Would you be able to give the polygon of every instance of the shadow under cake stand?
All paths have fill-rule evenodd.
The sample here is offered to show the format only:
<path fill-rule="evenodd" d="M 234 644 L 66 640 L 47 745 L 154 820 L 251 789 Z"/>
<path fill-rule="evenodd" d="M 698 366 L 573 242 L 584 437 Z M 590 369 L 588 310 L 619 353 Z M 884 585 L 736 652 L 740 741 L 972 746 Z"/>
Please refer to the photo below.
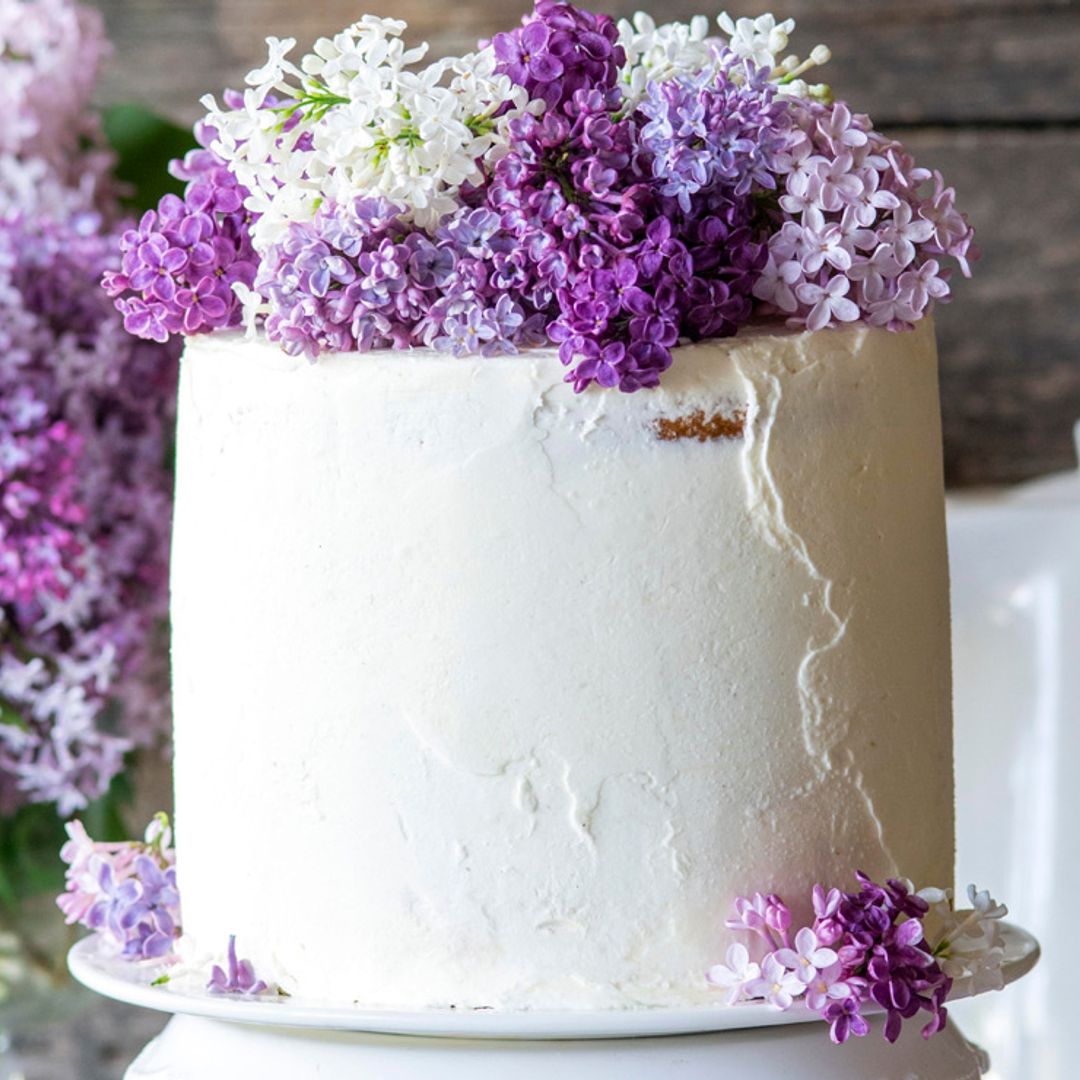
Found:
<path fill-rule="evenodd" d="M 774 1076 L 798 1080 L 976 1080 L 987 1070 L 986 1058 L 951 1023 L 930 1041 L 921 1039 L 919 1017 L 907 1024 L 897 1045 L 881 1039 L 882 1015 L 871 1016 L 871 1036 L 833 1047 L 821 1019 L 800 1005 L 784 1013 L 760 1003 L 705 1007 L 560 1012 L 432 1009 L 407 1012 L 335 1007 L 283 999 L 241 998 L 151 985 L 154 972 L 115 958 L 93 937 L 75 944 L 68 957 L 72 975 L 89 989 L 125 1003 L 175 1014 L 160 1036 L 150 1043 L 126 1072 L 125 1080 L 231 1080 L 249 1076 L 267 1080 L 471 1080 L 549 1080 L 556 1068 L 559 1080 L 713 1080 L 750 1076 Z M 1018 927 L 1005 925 L 1004 982 L 1014 982 L 1033 968 L 1040 954 L 1036 939 Z M 958 981 L 951 999 L 971 996 L 971 987 Z"/>

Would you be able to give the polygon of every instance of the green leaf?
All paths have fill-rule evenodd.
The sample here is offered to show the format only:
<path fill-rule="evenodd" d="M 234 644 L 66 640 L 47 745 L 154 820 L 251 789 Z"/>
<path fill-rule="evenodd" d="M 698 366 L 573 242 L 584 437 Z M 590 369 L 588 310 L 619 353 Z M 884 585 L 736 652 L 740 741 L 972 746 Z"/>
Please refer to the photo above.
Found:
<path fill-rule="evenodd" d="M 36 894 L 63 891 L 65 867 L 58 854 L 66 839 L 64 824 L 52 804 L 31 804 L 20 808 L 9 816 L 0 818 L 0 906 L 14 908 L 25 899 Z M 115 778 L 107 793 L 79 814 L 90 836 L 96 840 L 111 841 L 131 838 L 122 813 L 132 800 L 132 787 L 125 770 Z"/>
<path fill-rule="evenodd" d="M 182 192 L 183 184 L 167 173 L 170 160 L 183 157 L 195 144 L 191 132 L 136 104 L 118 104 L 104 110 L 103 120 L 106 137 L 119 158 L 115 176 L 129 188 L 125 202 L 132 209 L 139 211 L 153 207 L 164 194 Z"/>
<path fill-rule="evenodd" d="M 24 731 L 29 730 L 25 718 L 15 709 L 0 699 L 0 724 L 17 728 Z"/>

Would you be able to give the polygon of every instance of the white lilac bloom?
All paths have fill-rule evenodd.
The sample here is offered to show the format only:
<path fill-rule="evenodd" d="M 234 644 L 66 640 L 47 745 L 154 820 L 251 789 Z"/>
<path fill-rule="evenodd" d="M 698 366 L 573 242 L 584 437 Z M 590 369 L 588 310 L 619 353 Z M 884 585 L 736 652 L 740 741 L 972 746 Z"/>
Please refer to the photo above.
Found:
<path fill-rule="evenodd" d="M 971 910 L 955 910 L 950 890 L 924 889 L 917 894 L 931 906 L 924 922 L 928 929 L 927 940 L 933 942 L 933 952 L 945 974 L 954 979 L 969 978 L 975 993 L 1003 987 L 1004 942 L 999 923 L 1008 913 L 1007 906 L 999 903 L 986 891 L 979 891 L 972 884 L 967 889 Z"/>
<path fill-rule="evenodd" d="M 806 61 L 794 55 L 782 57 L 796 24 L 794 19 L 779 21 L 771 14 L 764 14 L 752 19 L 744 17 L 734 20 L 724 11 L 717 17 L 717 24 L 728 37 L 727 44 L 733 54 L 757 68 L 768 71 L 780 94 L 790 97 L 826 100 L 830 97 L 829 86 L 822 84 L 810 84 L 801 77 L 813 68 L 825 64 L 831 57 L 831 52 L 826 45 L 815 45 Z"/>
<path fill-rule="evenodd" d="M 220 109 L 212 98 L 203 99 L 218 136 L 213 146 L 251 193 L 247 207 L 260 217 L 254 229 L 255 249 L 263 251 L 280 239 L 291 223 L 310 221 L 324 201 L 345 205 L 360 195 L 384 198 L 403 208 L 402 218 L 432 231 L 444 216 L 458 208 L 461 185 L 483 183 L 487 168 L 506 152 L 508 124 L 531 105 L 525 90 L 497 71 L 494 51 L 489 47 L 468 56 L 441 60 L 419 69 L 428 46 L 406 49 L 402 38 L 405 22 L 366 16 L 345 31 L 319 40 L 298 67 L 287 58 L 295 42 L 270 38 L 268 63 L 250 73 L 244 98 Z"/>
<path fill-rule="evenodd" d="M 805 926 L 797 932 L 795 939 L 795 947 L 778 949 L 775 955 L 778 961 L 792 970 L 801 983 L 810 984 L 820 972 L 833 967 L 839 959 L 836 952 L 820 943 L 814 930 Z"/>
<path fill-rule="evenodd" d="M 717 18 L 718 25 L 730 37 L 730 47 L 735 54 L 752 62 L 756 67 L 772 69 L 777 66 L 777 57 L 787 48 L 789 37 L 795 26 L 795 20 L 790 18 L 778 23 L 773 14 L 764 14 L 755 18 L 740 18 L 734 21 L 727 12 L 722 12 Z"/>
<path fill-rule="evenodd" d="M 770 953 L 762 960 L 762 977 L 747 984 L 746 991 L 749 996 L 762 999 L 777 1009 L 785 1010 L 791 1007 L 795 998 L 801 996 L 806 990 L 806 984 L 780 961 L 776 953 Z"/>
<path fill-rule="evenodd" d="M 716 964 L 706 972 L 706 979 L 710 984 L 726 991 L 724 1000 L 726 1005 L 733 1005 L 746 995 L 748 985 L 759 982 L 761 975 L 760 965 L 750 960 L 749 953 L 746 947 L 740 943 L 734 943 L 728 949 L 725 956 L 726 964 Z"/>
<path fill-rule="evenodd" d="M 620 87 L 627 102 L 632 104 L 644 98 L 649 82 L 658 83 L 682 76 L 696 76 L 717 66 L 721 42 L 716 38 L 710 38 L 708 19 L 702 15 L 693 17 L 689 23 L 675 22 L 658 26 L 646 12 L 637 12 L 631 21 L 623 19 L 618 21 L 619 43 L 625 50 L 626 60 L 620 75 Z"/>

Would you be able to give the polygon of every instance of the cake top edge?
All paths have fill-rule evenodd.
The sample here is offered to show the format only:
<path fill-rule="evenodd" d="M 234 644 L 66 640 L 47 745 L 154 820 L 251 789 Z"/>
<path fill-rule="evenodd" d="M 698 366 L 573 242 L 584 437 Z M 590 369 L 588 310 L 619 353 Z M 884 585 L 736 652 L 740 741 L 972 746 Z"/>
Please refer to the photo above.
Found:
<path fill-rule="evenodd" d="M 951 277 L 976 259 L 973 231 L 941 174 L 918 165 L 904 147 L 814 79 L 831 52 L 819 43 L 804 61 L 787 52 L 794 19 L 703 17 L 660 25 L 645 13 L 620 21 L 557 0 L 538 0 L 519 27 L 495 35 L 467 55 L 426 62 L 427 44 L 407 47 L 405 22 L 366 15 L 298 58 L 295 39 L 268 38 L 268 62 L 247 75 L 245 91 L 203 98 L 206 115 L 194 132 L 200 147 L 172 166 L 185 194 L 167 196 L 125 237 L 121 267 L 103 281 L 132 332 L 154 339 L 256 328 L 288 354 L 312 357 L 396 348 L 435 349 L 455 357 L 519 354 L 541 346 L 556 350 L 571 386 L 633 391 L 656 387 L 689 341 L 724 340 L 779 321 L 798 333 L 852 325 L 908 330 L 951 296 Z"/>

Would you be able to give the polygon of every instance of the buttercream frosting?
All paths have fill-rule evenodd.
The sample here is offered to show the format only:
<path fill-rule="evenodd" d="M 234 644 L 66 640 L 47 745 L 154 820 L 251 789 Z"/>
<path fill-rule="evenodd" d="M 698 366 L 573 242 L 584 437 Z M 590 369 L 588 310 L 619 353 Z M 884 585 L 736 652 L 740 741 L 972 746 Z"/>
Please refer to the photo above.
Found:
<path fill-rule="evenodd" d="M 554 350 L 462 360 L 423 350 L 294 360 L 268 344 L 222 333 L 188 340 L 183 360 L 172 591 L 178 865 L 185 931 L 206 948 L 222 948 L 231 933 L 262 975 L 305 997 L 399 1007 L 631 1007 L 707 1000 L 704 972 L 731 940 L 723 922 L 734 896 L 754 889 L 806 896 L 812 883 L 851 884 L 853 869 L 951 886 L 953 850 L 948 601 L 936 360 L 932 323 L 905 334 L 858 327 L 812 333 L 760 332 L 680 348 L 659 389 L 626 395 L 594 388 L 575 396 Z"/>

